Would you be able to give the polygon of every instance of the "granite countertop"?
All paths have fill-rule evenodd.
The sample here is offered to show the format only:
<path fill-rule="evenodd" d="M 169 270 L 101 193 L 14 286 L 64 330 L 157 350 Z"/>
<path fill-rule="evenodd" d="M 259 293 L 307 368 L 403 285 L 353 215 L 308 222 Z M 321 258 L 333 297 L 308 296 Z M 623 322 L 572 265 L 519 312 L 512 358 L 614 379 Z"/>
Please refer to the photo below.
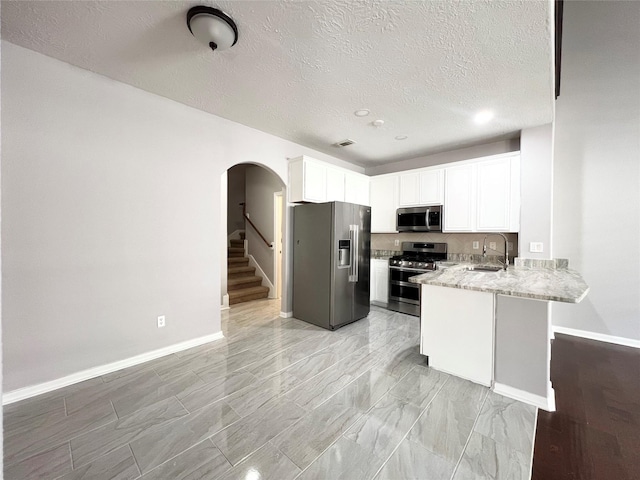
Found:
<path fill-rule="evenodd" d="M 471 271 L 465 269 L 473 264 L 460 264 L 446 268 L 411 277 L 408 281 L 415 283 L 465 289 L 539 300 L 578 303 L 588 294 L 589 288 L 578 272 L 565 268 L 555 268 L 512 266 L 506 271 L 491 272 Z"/>

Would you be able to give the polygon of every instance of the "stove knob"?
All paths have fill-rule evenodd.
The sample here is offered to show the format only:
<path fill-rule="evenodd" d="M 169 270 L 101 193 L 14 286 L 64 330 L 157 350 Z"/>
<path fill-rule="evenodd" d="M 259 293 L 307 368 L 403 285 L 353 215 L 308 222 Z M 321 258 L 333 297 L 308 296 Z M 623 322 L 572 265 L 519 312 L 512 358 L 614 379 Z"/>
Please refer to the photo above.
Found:
<path fill-rule="evenodd" d="M 421 263 L 417 266 L 422 267 L 426 266 L 425 265 L 424 263 Z"/>
<path fill-rule="evenodd" d="M 412 265 L 413 267 L 413 262 L 407 262 L 407 266 L 411 267 Z"/>

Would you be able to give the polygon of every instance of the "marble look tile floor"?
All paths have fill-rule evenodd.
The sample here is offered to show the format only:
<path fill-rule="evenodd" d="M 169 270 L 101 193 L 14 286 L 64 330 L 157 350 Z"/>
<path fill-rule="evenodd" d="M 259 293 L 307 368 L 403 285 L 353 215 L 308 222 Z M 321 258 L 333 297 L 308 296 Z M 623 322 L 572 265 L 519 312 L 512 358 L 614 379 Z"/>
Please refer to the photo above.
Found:
<path fill-rule="evenodd" d="M 537 409 L 492 393 L 487 388 L 432 370 L 418 351 L 419 319 L 374 307 L 368 317 L 332 333 L 296 319 L 279 319 L 279 301 L 261 300 L 235 306 L 223 314 L 223 339 L 4 407 L 4 476 L 5 480 L 103 478 L 130 479 L 332 479 L 405 479 L 434 480 L 490 479 L 529 480 Z"/>

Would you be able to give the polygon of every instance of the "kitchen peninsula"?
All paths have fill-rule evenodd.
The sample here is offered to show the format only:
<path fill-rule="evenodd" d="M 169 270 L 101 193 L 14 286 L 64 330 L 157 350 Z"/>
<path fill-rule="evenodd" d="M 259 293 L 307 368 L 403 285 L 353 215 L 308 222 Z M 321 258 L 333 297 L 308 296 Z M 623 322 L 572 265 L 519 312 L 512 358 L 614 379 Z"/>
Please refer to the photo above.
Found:
<path fill-rule="evenodd" d="M 515 266 L 510 266 L 507 270 L 483 271 L 477 265 L 461 264 L 412 277 L 409 282 L 421 284 L 421 329 L 420 352 L 429 357 L 429 365 L 434 368 L 490 387 L 499 393 L 551 411 L 555 409 L 554 393 L 550 381 L 550 340 L 552 336 L 549 301 L 579 303 L 590 290 L 578 272 L 568 269 L 566 261 L 556 260 L 544 261 L 542 265 L 530 266 L 532 261 L 518 259 Z"/>

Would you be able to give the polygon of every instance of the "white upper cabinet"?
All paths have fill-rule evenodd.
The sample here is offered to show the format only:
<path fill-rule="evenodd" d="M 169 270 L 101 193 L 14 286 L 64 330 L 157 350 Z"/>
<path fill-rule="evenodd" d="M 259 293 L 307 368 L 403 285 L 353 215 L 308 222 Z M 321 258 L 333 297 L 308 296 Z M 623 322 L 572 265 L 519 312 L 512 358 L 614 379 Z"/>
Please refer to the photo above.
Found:
<path fill-rule="evenodd" d="M 445 181 L 445 192 L 444 231 L 451 232 L 515 232 L 519 231 L 520 185 L 519 170 L 520 154 L 502 155 L 471 163 L 446 168 Z"/>
<path fill-rule="evenodd" d="M 444 169 L 438 168 L 436 169 L 422 170 L 406 172 L 399 175 L 400 189 L 399 206 L 434 205 L 439 205 L 443 203 L 444 173 Z"/>
<path fill-rule="evenodd" d="M 444 231 L 451 232 L 469 232 L 475 230 L 475 189 L 476 185 L 475 178 L 475 173 L 476 165 L 472 164 L 458 166 L 446 168 L 445 181 L 444 222 Z"/>
<path fill-rule="evenodd" d="M 289 203 L 304 202 L 320 203 L 330 201 L 343 201 L 365 205 L 369 205 L 369 177 L 305 156 L 289 160 Z"/>
<path fill-rule="evenodd" d="M 510 211 L 510 192 L 511 188 L 510 169 L 510 158 L 502 158 L 494 161 L 484 162 L 477 165 L 477 183 L 478 187 L 477 198 L 477 230 L 484 231 L 504 231 L 509 229 Z"/>
<path fill-rule="evenodd" d="M 352 172 L 345 172 L 345 202 L 370 206 L 369 178 L 365 175 Z"/>
<path fill-rule="evenodd" d="M 420 205 L 442 205 L 444 200 L 444 169 L 442 168 L 419 172 L 419 185 L 420 197 L 419 201 Z"/>
<path fill-rule="evenodd" d="M 410 172 L 399 175 L 400 188 L 399 203 L 400 206 L 409 206 L 418 205 L 420 196 L 419 187 L 419 173 Z"/>
<path fill-rule="evenodd" d="M 398 207 L 398 189 L 399 179 L 397 175 L 384 175 L 382 176 L 372 177 L 370 181 L 370 194 L 372 211 L 371 214 L 371 229 L 372 233 L 396 233 L 396 211 Z"/>
<path fill-rule="evenodd" d="M 337 168 L 327 167 L 326 182 L 326 201 L 345 201 L 345 172 Z"/>
<path fill-rule="evenodd" d="M 322 202 L 326 201 L 327 174 L 327 169 L 326 165 L 308 157 L 304 156 L 289 161 L 289 202 L 293 203 L 298 202 Z"/>

